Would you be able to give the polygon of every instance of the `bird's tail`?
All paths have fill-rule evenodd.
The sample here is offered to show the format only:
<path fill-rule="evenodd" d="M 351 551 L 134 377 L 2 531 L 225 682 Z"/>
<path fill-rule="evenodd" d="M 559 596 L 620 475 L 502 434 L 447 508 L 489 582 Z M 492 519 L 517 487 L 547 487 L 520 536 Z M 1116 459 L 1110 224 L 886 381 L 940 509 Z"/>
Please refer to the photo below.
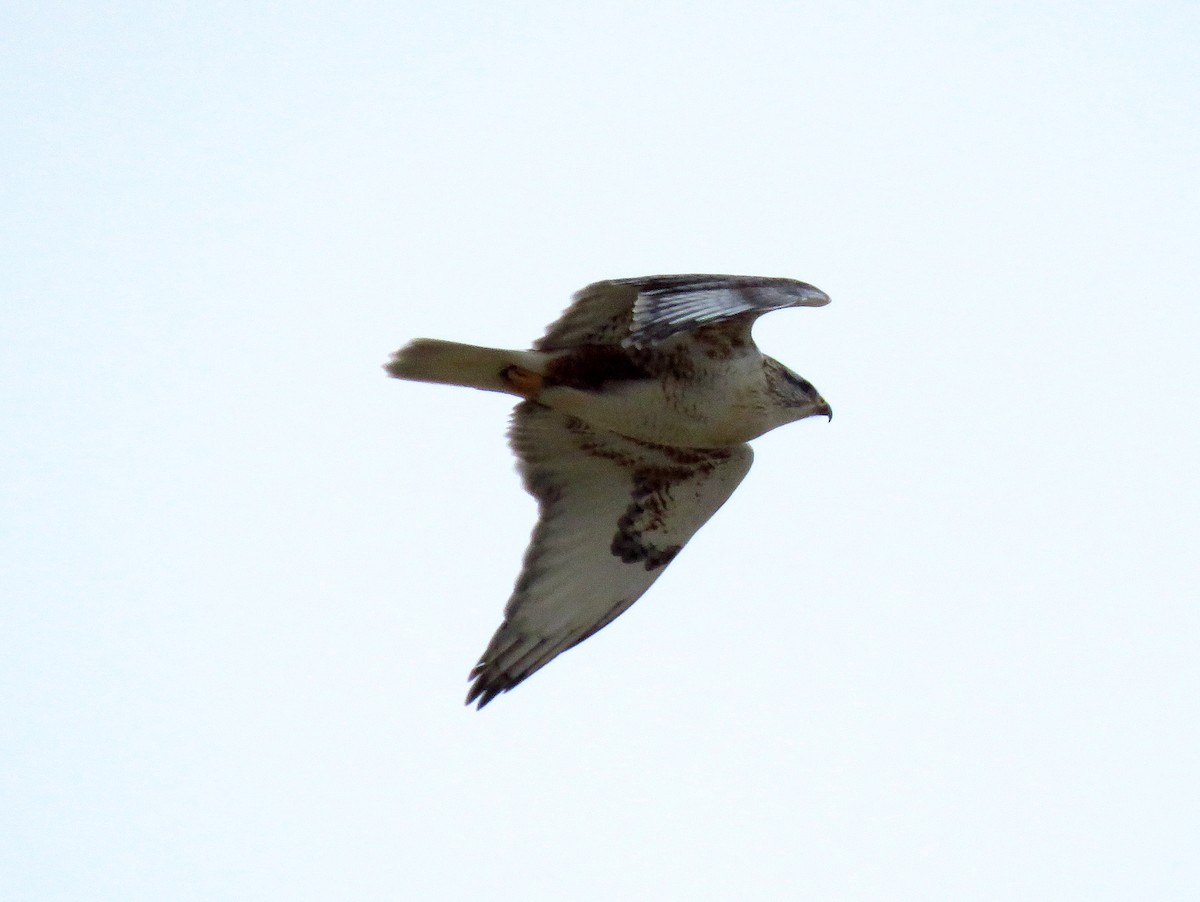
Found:
<path fill-rule="evenodd" d="M 539 374 L 543 367 L 544 355 L 533 351 L 504 350 L 433 339 L 416 339 L 397 351 L 385 366 L 386 371 L 394 378 L 470 387 L 491 391 L 519 394 L 505 376 L 507 370 L 514 365 Z"/>

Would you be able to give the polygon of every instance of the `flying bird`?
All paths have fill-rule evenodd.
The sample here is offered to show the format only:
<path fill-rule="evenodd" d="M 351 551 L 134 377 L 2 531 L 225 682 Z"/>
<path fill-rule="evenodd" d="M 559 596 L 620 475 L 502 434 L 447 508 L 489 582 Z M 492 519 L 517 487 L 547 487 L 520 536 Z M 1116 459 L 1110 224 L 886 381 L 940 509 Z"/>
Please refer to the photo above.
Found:
<path fill-rule="evenodd" d="M 779 426 L 815 415 L 831 417 L 831 408 L 810 383 L 759 350 L 750 336 L 754 321 L 764 313 L 788 307 L 826 305 L 830 297 L 811 285 L 790 279 L 721 275 L 667 275 L 599 281 L 576 293 L 571 305 L 529 350 L 505 350 L 420 338 L 397 351 L 385 368 L 392 377 L 500 392 L 523 398 L 514 411 L 508 437 L 525 486 L 538 502 L 539 517 L 501 624 L 472 672 L 466 703 L 482 707 L 611 622 L 642 596 L 699 528 L 724 504 L 750 469 L 753 453 L 747 442 Z"/>

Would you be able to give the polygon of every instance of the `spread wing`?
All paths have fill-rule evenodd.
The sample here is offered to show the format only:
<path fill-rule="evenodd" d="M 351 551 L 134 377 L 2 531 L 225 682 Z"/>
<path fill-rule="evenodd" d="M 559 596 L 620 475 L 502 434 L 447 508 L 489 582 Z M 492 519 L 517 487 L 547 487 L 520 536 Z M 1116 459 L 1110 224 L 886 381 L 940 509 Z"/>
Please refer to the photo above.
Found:
<path fill-rule="evenodd" d="M 540 514 L 503 622 L 471 675 L 473 682 L 466 700 L 482 707 L 500 693 L 508 691 L 564 651 L 599 631 L 633 604 L 648 589 L 692 535 L 721 507 L 748 472 L 753 455 L 748 444 L 724 449 L 683 449 L 641 443 L 589 426 L 581 421 L 532 402 L 523 402 L 515 412 L 509 436 L 527 489 L 538 501 Z"/>
<path fill-rule="evenodd" d="M 795 306 L 821 306 L 829 302 L 828 296 L 809 284 L 791 279 L 744 276 L 695 274 L 656 276 L 595 282 L 575 294 L 573 303 L 536 344 L 535 349 L 546 350 L 589 344 L 618 344 L 639 348 L 661 342 L 678 333 L 742 317 L 739 327 L 747 330 L 757 316 L 780 308 Z"/>

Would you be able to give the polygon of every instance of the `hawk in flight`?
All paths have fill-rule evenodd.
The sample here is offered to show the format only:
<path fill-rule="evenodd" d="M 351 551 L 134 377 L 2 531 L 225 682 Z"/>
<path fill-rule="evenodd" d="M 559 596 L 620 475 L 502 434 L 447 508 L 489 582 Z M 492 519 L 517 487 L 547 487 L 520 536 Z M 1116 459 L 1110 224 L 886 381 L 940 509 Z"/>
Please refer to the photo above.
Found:
<path fill-rule="evenodd" d="M 785 307 L 826 305 L 830 298 L 812 285 L 790 279 L 717 275 L 670 275 L 600 281 L 577 292 L 571 305 L 530 350 L 505 350 L 417 338 L 395 354 L 385 369 L 395 378 L 463 386 L 523 397 L 514 410 L 509 437 L 526 488 L 538 501 L 540 515 L 502 623 L 472 673 L 467 701 L 485 705 L 614 620 L 644 594 L 695 532 L 722 506 L 749 471 L 753 455 L 747 442 L 781 425 L 815 415 L 831 417 L 831 408 L 810 383 L 759 350 L 750 336 L 753 323 L 762 314 Z"/>

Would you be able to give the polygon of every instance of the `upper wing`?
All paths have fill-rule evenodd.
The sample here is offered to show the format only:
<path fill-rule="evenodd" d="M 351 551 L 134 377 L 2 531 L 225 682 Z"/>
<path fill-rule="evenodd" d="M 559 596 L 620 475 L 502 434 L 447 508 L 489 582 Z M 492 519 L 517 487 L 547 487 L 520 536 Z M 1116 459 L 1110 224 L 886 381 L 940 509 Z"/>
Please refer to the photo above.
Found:
<path fill-rule="evenodd" d="M 766 312 L 790 306 L 821 306 L 829 302 L 828 296 L 809 284 L 791 279 L 744 276 L 694 274 L 657 276 L 610 280 L 593 283 L 575 294 L 573 303 L 534 346 L 542 350 L 586 344 L 621 344 L 631 347 L 642 347 L 662 341 L 679 332 L 717 323 L 748 313 L 752 314 L 749 321 Z"/>
<path fill-rule="evenodd" d="M 573 294 L 572 303 L 556 321 L 547 327 L 546 334 L 532 345 L 537 350 L 547 350 L 591 344 L 600 345 L 618 345 L 629 333 L 634 305 L 638 297 L 637 287 L 618 281 L 608 280 L 593 283 Z"/>
<path fill-rule="evenodd" d="M 747 444 L 725 449 L 680 449 L 635 442 L 532 402 L 518 405 L 509 437 L 527 488 L 538 500 L 540 515 L 503 622 L 471 675 L 473 681 L 466 703 L 479 699 L 479 708 L 534 673 L 559 654 L 590 636 L 621 614 L 647 590 L 682 547 L 730 496 L 749 470 L 753 454 Z"/>

